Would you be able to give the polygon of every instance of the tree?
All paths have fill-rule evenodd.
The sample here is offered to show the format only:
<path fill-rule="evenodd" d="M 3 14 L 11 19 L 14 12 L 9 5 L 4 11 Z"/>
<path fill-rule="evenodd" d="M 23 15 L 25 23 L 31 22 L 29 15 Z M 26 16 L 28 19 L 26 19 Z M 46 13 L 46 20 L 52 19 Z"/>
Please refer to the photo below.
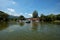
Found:
<path fill-rule="evenodd" d="M 57 16 L 57 18 L 55 19 L 60 20 L 60 14 L 59 14 L 55 16 Z"/>
<path fill-rule="evenodd" d="M 40 21 L 48 22 L 49 20 L 49 22 L 52 21 L 56 20 L 56 15 L 51 14 L 46 16 L 42 14 L 41 13 Z"/>
<path fill-rule="evenodd" d="M 7 21 L 8 19 L 9 14 L 8 16 L 8 14 L 2 11 L 0 11 L 0 20 Z"/>
<path fill-rule="evenodd" d="M 33 18 L 38 18 L 38 12 L 35 10 L 33 13 Z"/>
<path fill-rule="evenodd" d="M 53 21 L 56 20 L 56 16 L 53 14 L 51 14 L 47 16 L 51 19 L 49 20 Z"/>
<path fill-rule="evenodd" d="M 21 16 L 19 16 L 20 21 L 21 20 L 25 20 L 25 18 L 22 14 Z"/>
<path fill-rule="evenodd" d="M 41 14 L 40 19 L 40 21 L 44 21 L 45 19 L 45 15 Z"/>

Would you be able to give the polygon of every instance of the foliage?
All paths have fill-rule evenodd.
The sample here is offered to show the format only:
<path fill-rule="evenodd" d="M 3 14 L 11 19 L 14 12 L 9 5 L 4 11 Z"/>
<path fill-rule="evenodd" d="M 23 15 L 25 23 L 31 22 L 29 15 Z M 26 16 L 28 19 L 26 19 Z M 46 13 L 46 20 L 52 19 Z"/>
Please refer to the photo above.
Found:
<path fill-rule="evenodd" d="M 40 21 L 44 21 L 45 19 L 45 15 L 41 14 Z"/>
<path fill-rule="evenodd" d="M 38 12 L 35 10 L 33 13 L 33 18 L 37 18 L 38 16 Z"/>
<path fill-rule="evenodd" d="M 2 11 L 0 11 L 0 20 L 7 21 L 8 19 L 9 14 L 8 16 L 8 14 Z"/>
<path fill-rule="evenodd" d="M 42 14 L 41 13 L 40 21 L 49 22 L 47 21 L 52 22 L 50 21 L 60 20 L 60 14 L 56 15 L 52 14 L 46 16 Z"/>
<path fill-rule="evenodd" d="M 21 20 L 25 20 L 25 18 L 22 14 L 21 16 L 19 16 L 20 21 Z"/>
<path fill-rule="evenodd" d="M 57 16 L 56 14 L 56 19 L 59 20 L 60 20 L 60 14 L 58 14 Z"/>
<path fill-rule="evenodd" d="M 60 14 L 56 15 L 52 14 L 44 16 L 46 15 L 42 14 L 40 15 L 42 16 L 38 17 L 38 12 L 35 10 L 32 15 L 33 15 L 33 18 L 39 18 L 41 22 L 42 21 L 46 22 L 50 21 L 49 22 L 57 20 L 60 20 Z M 0 11 L 0 21 L 7 21 L 9 18 L 8 19 L 9 15 L 8 14 L 2 11 Z M 13 18 L 11 19 L 16 21 L 17 19 L 21 20 L 25 20 L 26 18 L 22 15 L 21 15 L 17 18 Z"/>

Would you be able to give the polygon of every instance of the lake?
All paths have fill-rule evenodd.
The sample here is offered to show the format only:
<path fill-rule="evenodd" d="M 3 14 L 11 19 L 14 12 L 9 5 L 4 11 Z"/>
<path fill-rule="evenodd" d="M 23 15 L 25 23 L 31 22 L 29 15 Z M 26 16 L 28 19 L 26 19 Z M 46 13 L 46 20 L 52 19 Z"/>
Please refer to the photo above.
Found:
<path fill-rule="evenodd" d="M 3 22 L 5 23 L 0 23 L 0 40 L 60 40 L 60 24 L 48 23 L 41 23 L 35 22 L 29 23 L 25 23 L 21 22 L 23 23 L 13 22 L 8 22 L 10 23 Z"/>

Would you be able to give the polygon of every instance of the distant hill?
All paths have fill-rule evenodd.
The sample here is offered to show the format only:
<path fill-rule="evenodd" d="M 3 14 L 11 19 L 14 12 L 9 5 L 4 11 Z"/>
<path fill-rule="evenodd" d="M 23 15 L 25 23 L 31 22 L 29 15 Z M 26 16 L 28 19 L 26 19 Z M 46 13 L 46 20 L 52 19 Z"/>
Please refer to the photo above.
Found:
<path fill-rule="evenodd" d="M 18 18 L 18 16 L 9 15 L 8 19 L 9 18 Z"/>

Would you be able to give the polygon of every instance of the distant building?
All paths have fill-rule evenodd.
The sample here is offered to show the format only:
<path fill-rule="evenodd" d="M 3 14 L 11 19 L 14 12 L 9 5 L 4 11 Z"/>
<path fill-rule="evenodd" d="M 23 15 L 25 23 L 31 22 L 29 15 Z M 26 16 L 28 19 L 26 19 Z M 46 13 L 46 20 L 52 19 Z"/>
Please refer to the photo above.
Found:
<path fill-rule="evenodd" d="M 32 21 L 39 22 L 39 18 L 27 18 L 27 20 Z"/>

